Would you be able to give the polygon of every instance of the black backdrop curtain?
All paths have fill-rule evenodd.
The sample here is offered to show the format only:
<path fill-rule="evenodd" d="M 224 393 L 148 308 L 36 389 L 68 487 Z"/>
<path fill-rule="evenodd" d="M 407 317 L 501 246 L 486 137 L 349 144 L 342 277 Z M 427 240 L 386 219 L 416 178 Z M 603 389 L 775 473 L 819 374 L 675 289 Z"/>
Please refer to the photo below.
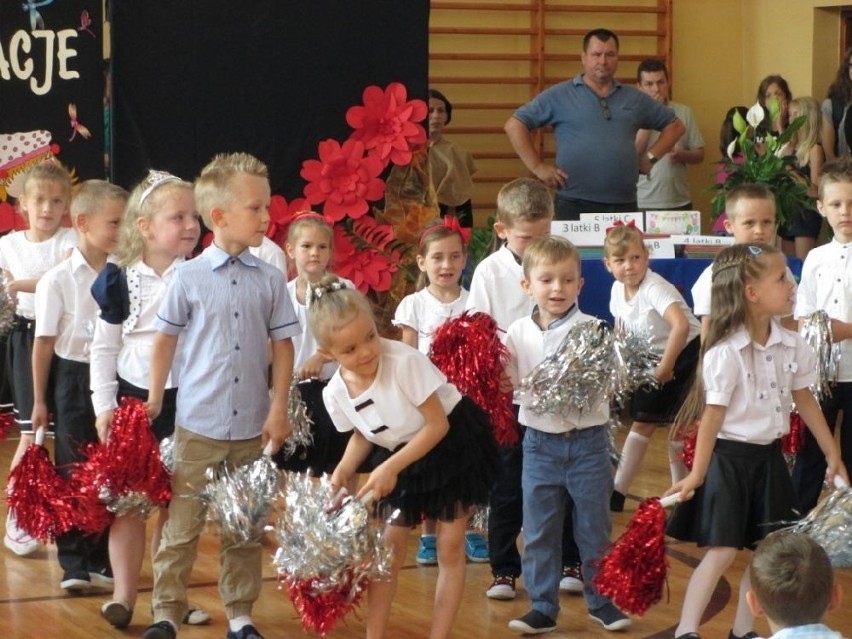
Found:
<path fill-rule="evenodd" d="M 113 142 L 112 181 L 129 188 L 151 168 L 164 169 L 191 180 L 212 157 L 219 152 L 246 151 L 254 154 L 270 166 L 272 191 L 290 199 L 302 195 L 303 181 L 299 176 L 302 160 L 317 157 L 316 143 L 330 137 L 343 142 L 351 133 L 345 121 L 346 108 L 359 103 L 365 86 L 400 81 L 408 87 L 409 97 L 427 98 L 429 0 L 144 0 L 109 0 L 112 34 Z"/>

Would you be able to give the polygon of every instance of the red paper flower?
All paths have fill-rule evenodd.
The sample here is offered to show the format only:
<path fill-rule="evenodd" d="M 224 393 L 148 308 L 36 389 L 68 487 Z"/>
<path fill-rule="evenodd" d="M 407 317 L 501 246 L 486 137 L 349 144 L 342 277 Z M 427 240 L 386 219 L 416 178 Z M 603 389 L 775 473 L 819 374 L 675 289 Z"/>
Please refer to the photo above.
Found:
<path fill-rule="evenodd" d="M 425 143 L 427 138 L 425 128 L 418 123 L 427 118 L 428 108 L 425 102 L 417 99 L 408 101 L 406 88 L 402 83 L 393 82 L 384 90 L 377 86 L 368 86 L 363 93 L 364 105 L 351 107 L 346 114 L 347 123 L 354 129 L 350 139 L 363 141 L 369 154 L 380 159 L 384 167 L 390 162 L 399 165 L 410 164 L 412 156 L 411 145 Z"/>
<path fill-rule="evenodd" d="M 304 198 L 295 198 L 288 204 L 285 198 L 279 195 L 273 195 L 269 207 L 270 220 L 266 236 L 271 239 L 279 246 L 283 247 L 287 239 L 290 224 L 296 213 L 309 208 Z"/>
<path fill-rule="evenodd" d="M 352 138 L 341 145 L 333 139 L 328 139 L 318 144 L 319 160 L 308 160 L 303 163 L 300 175 L 309 182 L 304 190 L 307 202 L 312 205 L 324 203 L 323 213 L 332 220 L 339 221 L 348 215 L 353 218 L 361 217 L 369 211 L 368 201 L 378 200 L 383 196 L 385 189 L 385 182 L 378 177 L 384 168 L 379 159 L 374 157 L 364 157 L 365 144 Z"/>
<path fill-rule="evenodd" d="M 398 251 L 369 240 L 369 246 L 359 247 L 354 241 L 352 236 L 343 225 L 337 224 L 334 228 L 334 248 L 335 252 L 333 266 L 335 273 L 352 281 L 358 290 L 365 294 L 371 289 L 378 292 L 390 290 L 392 282 L 392 274 L 397 271 L 397 264 L 401 257 Z M 391 225 L 378 225 L 374 218 L 367 216 L 355 221 L 352 232 L 363 238 L 373 238 L 381 236 L 391 240 L 393 232 Z"/>
<path fill-rule="evenodd" d="M 3 201 L 0 205 L 0 233 L 16 230 L 22 230 L 27 228 L 27 223 L 23 215 L 20 215 L 14 205 Z"/>

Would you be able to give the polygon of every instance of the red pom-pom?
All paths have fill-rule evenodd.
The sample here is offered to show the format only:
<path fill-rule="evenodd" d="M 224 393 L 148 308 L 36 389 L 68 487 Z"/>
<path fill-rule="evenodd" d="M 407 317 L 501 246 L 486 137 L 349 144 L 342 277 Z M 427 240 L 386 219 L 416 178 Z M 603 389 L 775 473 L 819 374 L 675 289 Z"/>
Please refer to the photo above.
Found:
<path fill-rule="evenodd" d="M 81 515 L 75 523 L 76 527 L 88 533 L 101 532 L 111 521 L 113 512 L 124 514 L 130 500 L 143 509 L 137 513 L 146 516 L 145 507 L 164 507 L 171 498 L 171 480 L 168 472 L 161 462 L 158 443 L 151 430 L 144 404 L 137 399 L 125 398 L 114 414 L 110 436 L 106 444 L 91 444 L 86 448 L 87 460 L 75 465 L 72 474 L 72 480 L 77 496 L 81 503 Z"/>
<path fill-rule="evenodd" d="M 683 447 L 682 460 L 686 468 L 691 471 L 693 466 L 696 451 L 697 433 L 697 428 L 685 434 L 683 441 Z"/>
<path fill-rule="evenodd" d="M 499 385 L 505 376 L 505 368 L 509 356 L 505 346 L 499 338 L 495 320 L 483 312 L 466 312 L 456 318 L 449 320 L 439 327 L 435 333 L 430 350 L 430 358 L 455 386 L 488 414 L 493 428 L 496 441 L 503 446 L 518 444 L 519 436 L 512 406 L 512 391 L 502 392 Z"/>
<path fill-rule="evenodd" d="M 12 487 L 8 497 L 9 509 L 14 513 L 18 527 L 34 538 L 44 541 L 49 541 L 71 530 L 75 513 L 75 509 L 68 497 L 67 485 L 65 481 L 57 472 L 44 446 L 35 443 L 28 446 L 18 464 L 9 474 L 9 482 Z"/>
<path fill-rule="evenodd" d="M 801 449 L 804 444 L 806 426 L 803 420 L 797 411 L 790 412 L 790 428 L 788 433 L 781 437 L 781 441 L 782 453 L 786 456 L 795 456 Z"/>
<path fill-rule="evenodd" d="M 314 584 L 316 579 L 301 580 L 288 582 L 288 592 L 294 606 L 299 614 L 304 630 L 312 630 L 323 636 L 332 630 L 345 615 L 358 607 L 364 590 L 366 589 L 368 578 L 364 578 L 359 582 L 355 580 L 355 573 L 350 569 L 345 572 L 343 581 L 332 592 L 327 592 L 322 589 L 317 589 Z"/>
<path fill-rule="evenodd" d="M 14 415 L 10 412 L 4 412 L 0 414 L 0 442 L 6 439 L 11 429 L 14 424 Z"/>
<path fill-rule="evenodd" d="M 627 530 L 615 543 L 600 563 L 600 568 L 594 579 L 594 584 L 602 595 L 610 597 L 618 608 L 625 612 L 642 616 L 651 606 L 660 600 L 666 580 L 668 566 L 665 554 L 665 528 L 666 516 L 658 498 L 651 498 L 642 502 L 630 522 Z"/>

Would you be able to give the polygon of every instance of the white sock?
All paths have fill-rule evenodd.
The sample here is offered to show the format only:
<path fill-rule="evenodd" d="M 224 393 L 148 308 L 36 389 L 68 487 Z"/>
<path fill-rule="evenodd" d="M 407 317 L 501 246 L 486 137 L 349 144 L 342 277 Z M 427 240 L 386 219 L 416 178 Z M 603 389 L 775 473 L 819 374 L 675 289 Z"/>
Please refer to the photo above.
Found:
<path fill-rule="evenodd" d="M 622 450 L 620 462 L 615 477 L 614 484 L 615 490 L 622 494 L 626 494 L 634 478 L 640 467 L 646 453 L 649 444 L 650 438 L 643 435 L 637 432 L 631 431 L 628 435 L 626 439 Z"/>
<path fill-rule="evenodd" d="M 682 440 L 672 440 L 670 439 L 668 443 L 668 452 L 671 478 L 673 484 L 683 479 L 688 475 L 688 471 L 683 461 L 683 453 L 684 445 Z"/>
<path fill-rule="evenodd" d="M 229 620 L 229 628 L 231 632 L 237 632 L 247 625 L 254 625 L 250 616 L 243 615 Z"/>

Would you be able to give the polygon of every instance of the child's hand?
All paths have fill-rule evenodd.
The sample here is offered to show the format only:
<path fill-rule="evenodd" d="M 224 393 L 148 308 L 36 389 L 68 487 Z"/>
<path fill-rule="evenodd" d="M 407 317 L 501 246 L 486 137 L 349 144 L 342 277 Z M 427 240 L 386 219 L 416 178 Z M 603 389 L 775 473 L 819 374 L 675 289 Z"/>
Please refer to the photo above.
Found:
<path fill-rule="evenodd" d="M 501 393 L 506 393 L 511 392 L 515 389 L 509 376 L 504 372 L 499 381 L 499 389 Z"/>
<path fill-rule="evenodd" d="M 665 492 L 663 496 L 668 496 L 673 494 L 680 493 L 679 502 L 684 502 L 690 500 L 694 495 L 695 491 L 703 482 L 703 481 L 694 476 L 692 472 L 688 476 L 672 485 L 672 487 Z"/>
<path fill-rule="evenodd" d="M 356 498 L 359 499 L 372 490 L 375 499 L 380 499 L 392 492 L 397 482 L 398 473 L 389 467 L 387 463 L 383 463 L 374 470 L 369 476 L 366 482 L 357 493 Z"/>
<path fill-rule="evenodd" d="M 33 431 L 37 431 L 39 428 L 43 428 L 47 433 L 49 422 L 49 413 L 45 402 L 34 402 L 31 417 Z"/>
<path fill-rule="evenodd" d="M 835 455 L 826 458 L 827 466 L 826 477 L 829 486 L 833 486 L 834 479 L 835 475 L 840 476 L 849 486 L 850 482 L 849 477 L 846 469 L 839 456 L 840 455 Z"/>
<path fill-rule="evenodd" d="M 97 416 L 95 425 L 100 443 L 106 443 L 109 436 L 110 428 L 114 414 L 114 410 L 111 409 L 104 412 Z"/>
<path fill-rule="evenodd" d="M 654 375 L 657 380 L 662 384 L 666 383 L 674 378 L 673 371 L 670 369 L 664 369 L 657 365 Z"/>
<path fill-rule="evenodd" d="M 299 372 L 299 378 L 303 380 L 310 379 L 315 379 L 319 378 L 323 366 L 327 361 L 323 356 L 318 353 L 316 353 L 307 359 Z"/>
<path fill-rule="evenodd" d="M 155 401 L 151 401 L 149 396 L 149 400 L 145 404 L 146 412 L 150 421 L 152 422 L 158 417 L 162 410 L 162 400 Z"/>
<path fill-rule="evenodd" d="M 280 449 L 284 442 L 292 433 L 292 427 L 286 414 L 285 413 L 271 410 L 263 426 L 261 434 L 261 443 L 263 447 L 271 443 L 271 450 L 273 455 Z"/>

